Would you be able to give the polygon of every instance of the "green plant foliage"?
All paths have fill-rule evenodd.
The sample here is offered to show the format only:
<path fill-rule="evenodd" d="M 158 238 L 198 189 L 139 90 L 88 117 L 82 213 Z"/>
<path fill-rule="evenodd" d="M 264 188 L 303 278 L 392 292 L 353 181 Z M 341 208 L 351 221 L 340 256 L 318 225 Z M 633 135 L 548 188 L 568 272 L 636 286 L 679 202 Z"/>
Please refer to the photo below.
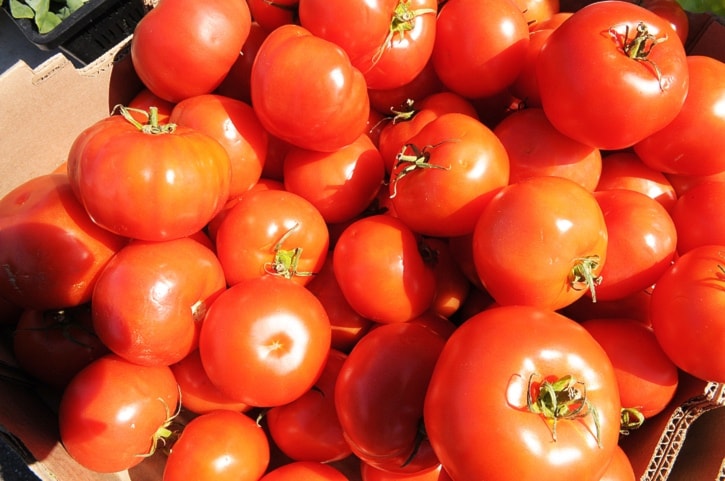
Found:
<path fill-rule="evenodd" d="M 51 31 L 71 14 L 84 5 L 89 0 L 69 0 L 65 1 L 51 0 L 9 0 L 9 4 L 11 15 L 15 18 L 24 18 L 33 20 L 40 34 L 45 34 Z"/>
<path fill-rule="evenodd" d="M 677 0 L 680 5 L 687 11 L 695 13 L 712 13 L 721 16 L 725 15 L 725 0 Z"/>

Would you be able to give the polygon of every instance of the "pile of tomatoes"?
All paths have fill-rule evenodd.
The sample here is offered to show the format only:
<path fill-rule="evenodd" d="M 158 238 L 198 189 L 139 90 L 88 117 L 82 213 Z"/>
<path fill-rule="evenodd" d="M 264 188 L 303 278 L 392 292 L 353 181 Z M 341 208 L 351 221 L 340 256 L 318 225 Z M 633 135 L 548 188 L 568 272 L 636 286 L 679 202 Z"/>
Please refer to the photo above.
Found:
<path fill-rule="evenodd" d="M 725 156 L 725 63 L 685 52 L 689 17 L 674 0 L 603 1 L 564 11 L 557 0 L 274 0 L 162 0 L 139 22 L 130 45 L 130 60 L 145 89 L 77 136 L 62 167 L 19 186 L 0 200 L 0 296 L 17 363 L 28 375 L 59 391 L 59 439 L 75 461 L 95 472 L 119 472 L 136 466 L 163 449 L 163 480 L 454 480 L 459 481 L 634 480 L 633 468 L 619 442 L 622 431 L 632 430 L 664 410 L 675 394 L 681 372 L 711 382 L 725 382 L 725 295 Z"/>

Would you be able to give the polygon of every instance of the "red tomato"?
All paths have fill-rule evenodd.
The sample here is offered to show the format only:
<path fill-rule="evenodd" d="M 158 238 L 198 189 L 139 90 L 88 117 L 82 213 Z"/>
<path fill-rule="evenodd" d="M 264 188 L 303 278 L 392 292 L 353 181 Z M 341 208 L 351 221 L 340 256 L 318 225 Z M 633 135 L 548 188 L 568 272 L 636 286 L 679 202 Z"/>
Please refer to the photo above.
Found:
<path fill-rule="evenodd" d="M 237 58 L 222 82 L 214 91 L 217 94 L 242 101 L 251 105 L 251 92 L 250 83 L 252 66 L 261 45 L 268 34 L 268 30 L 264 28 L 257 22 L 255 17 L 250 26 L 250 30 L 246 40 Z M 252 9 L 252 2 L 247 0 L 248 4 Z"/>
<path fill-rule="evenodd" d="M 445 343 L 445 339 L 423 325 L 412 323 L 397 323 L 378 326 L 369 332 L 358 342 L 342 365 L 334 391 L 335 403 L 341 426 L 353 452 L 364 462 L 383 470 L 410 474 L 431 469 L 439 464 L 425 436 L 420 434 L 423 426 L 423 404 L 430 377 L 439 354 Z"/>
<path fill-rule="evenodd" d="M 684 46 L 667 21 L 642 7 L 628 2 L 616 1 L 612 2 L 595 2 L 580 9 L 553 31 L 542 48 L 537 61 L 537 80 L 543 108 L 552 124 L 564 134 L 591 146 L 611 150 L 629 147 L 664 127 L 674 119 L 682 107 L 688 92 L 688 68 Z"/>
<path fill-rule="evenodd" d="M 725 181 L 714 181 L 703 183 L 689 189 L 678 198 L 671 211 L 672 218 L 677 234 L 677 251 L 681 255 L 701 245 L 714 244 L 725 245 L 725 219 L 722 214 L 722 207 L 725 203 Z"/>
<path fill-rule="evenodd" d="M 239 195 L 249 190 L 260 179 L 267 153 L 268 135 L 260 123 L 252 107 L 243 101 L 215 94 L 205 94 L 184 99 L 176 105 L 170 116 L 170 122 L 179 125 L 189 127 L 206 134 L 218 141 L 226 150 L 230 160 L 231 176 L 229 191 L 230 196 Z"/>
<path fill-rule="evenodd" d="M 423 471 L 419 473 L 411 474 L 404 473 L 404 474 L 387 471 L 377 468 L 367 463 L 361 463 L 361 467 L 360 471 L 361 477 L 361 481 L 441 481 L 441 474 L 442 467 L 440 464 L 435 468 Z"/>
<path fill-rule="evenodd" d="M 531 31 L 529 34 L 529 44 L 526 57 L 523 64 L 521 71 L 510 87 L 511 93 L 516 97 L 522 100 L 527 107 L 541 107 L 541 102 L 536 74 L 537 62 L 540 51 L 547 39 L 553 31 L 553 28 L 544 28 Z"/>
<path fill-rule="evenodd" d="M 476 0 L 447 0 L 440 9 L 437 22 L 435 43 L 431 57 L 438 77 L 447 88 L 465 97 L 472 98 L 485 97 L 501 92 L 511 85 L 520 73 L 527 54 L 529 39 L 529 28 L 523 13 L 515 3 L 509 0 L 491 0 L 484 2 Z"/>
<path fill-rule="evenodd" d="M 50 174 L 36 177 L 20 185 L 0 199 L 0 272 L 0 296 L 16 306 L 41 310 L 76 306 L 90 301 L 97 276 L 114 254 L 126 244 L 127 240 L 100 227 L 92 221 L 74 195 L 67 177 L 62 174 Z"/>
<path fill-rule="evenodd" d="M 636 476 L 632 465 L 626 453 L 620 446 L 617 446 L 611 461 L 606 470 L 599 481 L 636 481 Z"/>
<path fill-rule="evenodd" d="M 348 221 L 362 213 L 375 198 L 385 179 L 385 167 L 380 153 L 368 135 L 362 133 L 356 140 L 334 152 L 320 152 L 297 148 L 290 149 L 285 157 L 283 165 L 283 177 L 286 190 L 304 198 L 314 205 L 328 224 Z"/>
<path fill-rule="evenodd" d="M 259 481 L 348 481 L 348 478 L 335 468 L 330 465 L 318 462 L 304 461 L 296 461 L 280 466 L 270 471 L 262 477 Z"/>
<path fill-rule="evenodd" d="M 522 304 L 558 309 L 570 304 L 584 295 L 586 291 L 595 292 L 601 271 L 606 262 L 607 232 L 604 216 L 593 194 L 572 180 L 550 176 L 538 176 L 522 180 L 499 191 L 485 208 L 473 231 L 473 255 L 475 266 L 482 283 L 495 300 L 501 305 Z"/>
<path fill-rule="evenodd" d="M 68 161 L 68 176 L 75 193 L 93 220 L 99 225 L 116 234 L 139 239 L 157 241 L 188 236 L 201 230 L 222 207 L 228 198 L 231 172 L 230 161 L 225 149 L 215 140 L 207 135 L 188 127 L 159 125 L 152 111 L 148 124 L 142 125 L 121 115 L 114 115 L 99 121 L 85 129 L 75 140 L 70 150 Z"/>
<path fill-rule="evenodd" d="M 270 458 L 270 447 L 266 435 L 262 429 L 253 419 L 239 412 L 227 410 L 217 410 L 197 416 L 185 425 L 179 437 L 174 443 L 164 466 L 163 481 L 209 480 L 222 481 L 257 481 L 261 478 L 268 466 Z"/>
<path fill-rule="evenodd" d="M 184 408 L 192 413 L 201 414 L 221 409 L 237 411 L 246 411 L 250 408 L 246 404 L 234 400 L 225 395 L 213 384 L 204 370 L 198 348 L 195 349 L 180 361 L 170 366 L 179 386 L 181 403 Z"/>
<path fill-rule="evenodd" d="M 581 325 L 593 336 L 606 352 L 613 365 L 619 389 L 621 404 L 624 409 L 635 409 L 646 419 L 662 412 L 673 398 L 678 385 L 678 369 L 662 350 L 651 328 L 636 320 L 627 318 L 600 318 L 583 321 Z"/>
<path fill-rule="evenodd" d="M 604 216 L 608 235 L 606 262 L 600 273 L 603 282 L 596 288 L 596 300 L 611 300 L 623 298 L 652 286 L 669 267 L 676 254 L 678 235 L 675 224 L 667 211 L 660 203 L 642 193 L 629 190 L 605 190 L 594 194 Z"/>
<path fill-rule="evenodd" d="M 702 56 L 687 56 L 687 63 L 689 71 L 690 86 L 686 100 L 675 118 L 660 129 L 635 145 L 634 150 L 646 165 L 663 172 L 684 175 L 711 175 L 725 170 L 725 160 L 721 154 L 725 149 L 725 136 L 721 135 L 725 124 L 725 113 L 722 107 L 725 97 L 725 86 L 721 80 L 725 75 L 725 63 L 710 57 Z"/>
<path fill-rule="evenodd" d="M 596 188 L 602 168 L 601 152 L 597 148 L 586 145 L 564 135 L 554 128 L 542 109 L 533 107 L 515 111 L 501 121 L 493 130 L 507 150 L 510 167 L 510 184 L 525 178 L 542 175 L 553 175 L 568 178 L 580 184 L 588 190 L 592 191 Z"/>
<path fill-rule="evenodd" d="M 379 214 L 362 218 L 350 224 L 341 234 L 333 250 L 333 267 L 336 278 L 344 296 L 352 308 L 365 318 L 383 323 L 405 322 L 421 314 L 431 306 L 436 292 L 436 282 L 433 269 L 426 264 L 418 246 L 418 240 L 413 232 L 400 220 L 387 214 Z"/>
<path fill-rule="evenodd" d="M 368 92 L 371 108 L 375 110 L 383 115 L 388 116 L 393 114 L 411 101 L 415 103 L 430 95 L 445 90 L 437 76 L 431 60 L 429 59 L 422 71 L 411 81 L 399 87 L 390 89 L 369 89 Z"/>
<path fill-rule="evenodd" d="M 93 332 L 90 305 L 85 304 L 71 308 L 45 311 L 28 309 L 23 311 L 13 332 L 12 341 L 13 354 L 20 368 L 46 385 L 62 390 L 79 371 L 96 359 L 108 353 L 108 349 Z"/>
<path fill-rule="evenodd" d="M 98 336 L 111 351 L 132 362 L 144 365 L 169 365 L 181 360 L 198 346 L 199 329 L 209 307 L 227 287 L 222 266 L 212 251 L 189 237 L 162 242 L 133 241 L 118 252 L 99 275 L 92 299 L 93 325 Z"/>
<path fill-rule="evenodd" d="M 133 364 L 113 354 L 109 354 L 94 361 L 76 375 L 64 390 L 59 407 L 59 429 L 60 439 L 68 453 L 81 465 L 95 472 L 114 473 L 128 469 L 141 463 L 156 447 L 156 443 L 175 413 L 179 398 L 178 388 L 171 370 L 165 366 L 150 367 Z"/>
<path fill-rule="evenodd" d="M 471 284 L 463 271 L 454 259 L 450 244 L 447 240 L 438 238 L 429 238 L 424 241 L 425 248 L 429 250 L 432 257 L 437 286 L 436 295 L 431 310 L 437 315 L 449 318 L 456 313 L 468 295 L 471 289 Z"/>
<path fill-rule="evenodd" d="M 584 296 L 560 311 L 564 315 L 580 322 L 588 319 L 607 318 L 618 318 L 623 317 L 635 320 L 645 325 L 650 326 L 650 317 L 649 313 L 651 293 L 651 287 L 622 298 L 611 300 L 599 300 L 594 304 L 589 296 Z"/>
<path fill-rule="evenodd" d="M 214 385 L 228 397 L 254 407 L 269 407 L 292 402 L 311 388 L 323 369 L 330 349 L 330 321 L 322 305 L 313 294 L 303 287 L 287 279 L 275 277 L 261 277 L 236 284 L 220 295 L 211 306 L 202 325 L 199 347 L 203 367 Z"/>
<path fill-rule="evenodd" d="M 560 6 L 559 0 L 515 0 L 521 11 L 522 11 L 527 22 L 530 26 L 540 23 L 549 19 L 555 14 L 559 12 Z"/>
<path fill-rule="evenodd" d="M 627 189 L 640 192 L 658 201 L 669 212 L 676 201 L 678 195 L 674 187 L 667 177 L 661 172 L 646 166 L 637 155 L 630 151 L 622 151 L 607 154 L 603 158 L 601 175 L 596 190 L 600 191 L 616 189 Z"/>
<path fill-rule="evenodd" d="M 666 178 L 672 186 L 677 196 L 681 196 L 689 189 L 702 183 L 714 181 L 725 181 L 725 170 L 709 175 L 688 175 L 668 174 L 664 174 Z"/>
<path fill-rule="evenodd" d="M 667 20 L 683 44 L 687 43 L 689 31 L 689 17 L 687 11 L 675 0 L 644 0 L 640 5 Z"/>
<path fill-rule="evenodd" d="M 151 107 L 155 107 L 157 110 L 158 119 L 160 123 L 167 123 L 175 103 L 161 98 L 147 88 L 144 87 L 141 91 L 136 94 L 129 102 L 127 106 L 130 110 L 130 113 L 137 122 L 145 123 L 148 119 L 147 113 Z M 135 112 L 133 109 L 141 110 L 141 112 Z"/>
<path fill-rule="evenodd" d="M 163 99 L 176 102 L 188 97 L 212 92 L 222 81 L 234 63 L 249 33 L 251 17 L 247 2 L 243 0 L 208 0 L 202 3 L 192 0 L 163 0 L 138 22 L 131 43 L 131 58 L 135 71 L 147 88 Z"/>
<path fill-rule="evenodd" d="M 700 379 L 715 382 L 725 382 L 725 358 L 722 354 L 722 347 L 725 343 L 725 319 L 722 315 L 725 299 L 722 283 L 725 278 L 725 246 L 715 245 L 705 245 L 690 250 L 676 259 L 672 266 L 658 280 L 652 292 L 650 312 L 652 327 L 659 343 L 666 354 L 680 369 Z"/>
<path fill-rule="evenodd" d="M 549 310 L 525 306 L 505 306 L 486 310 L 465 321 L 448 340 L 436 364 L 425 400 L 424 413 L 426 432 L 436 454 L 454 480 L 518 481 L 525 479 L 549 480 L 570 479 L 598 481 L 612 458 L 619 438 L 620 402 L 614 370 L 605 352 L 592 336 L 576 322 Z M 486 416 L 479 416 L 481 406 L 486 406 Z M 496 449 L 471 449 L 476 446 L 490 446 Z"/>
<path fill-rule="evenodd" d="M 507 185 L 509 178 L 509 160 L 505 148 L 497 136 L 480 121 L 468 115 L 459 113 L 448 113 L 435 118 L 409 139 L 397 158 L 390 176 L 390 192 L 396 215 L 415 232 L 425 235 L 441 237 L 459 236 L 471 233 L 484 206 L 498 189 Z"/>
<path fill-rule="evenodd" d="M 344 436 L 335 407 L 335 385 L 338 375 L 347 356 L 340 351 L 331 349 L 323 371 L 313 387 L 308 391 L 290 403 L 270 408 L 265 416 L 271 438 L 279 449 L 290 458 L 296 461 L 334 462 L 348 457 L 352 452 Z"/>
<path fill-rule="evenodd" d="M 273 1 L 265 0 L 247 0 L 253 20 L 257 22 L 268 32 L 275 30 L 279 26 L 298 23 L 299 0 L 277 0 Z"/>
<path fill-rule="evenodd" d="M 329 234 L 323 217 L 311 203 L 299 195 L 284 190 L 256 189 L 240 197 L 237 203 L 230 208 L 219 225 L 216 234 L 216 246 L 217 254 L 225 273 L 227 284 L 232 285 L 242 281 L 267 276 L 284 277 L 302 285 L 308 284 L 324 262 L 329 244 Z"/>
<path fill-rule="evenodd" d="M 270 33 L 260 47 L 251 72 L 251 88 L 252 104 L 262 124 L 271 134 L 299 147 L 322 151 L 334 151 L 354 141 L 365 129 L 369 111 L 369 102 L 365 81 L 360 71 L 351 65 L 349 58 L 341 48 L 333 43 L 311 34 L 308 30 L 296 25 L 285 25 Z"/>

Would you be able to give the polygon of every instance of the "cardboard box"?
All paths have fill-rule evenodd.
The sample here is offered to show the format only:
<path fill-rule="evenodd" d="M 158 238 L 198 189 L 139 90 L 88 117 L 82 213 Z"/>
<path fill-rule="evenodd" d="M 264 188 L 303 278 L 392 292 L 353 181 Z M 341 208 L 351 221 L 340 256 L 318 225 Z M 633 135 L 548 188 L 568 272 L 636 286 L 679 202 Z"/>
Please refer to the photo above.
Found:
<path fill-rule="evenodd" d="M 63 55 L 55 55 L 35 69 L 20 61 L 0 75 L 0 197 L 28 179 L 51 171 L 63 162 L 74 139 L 84 128 L 108 115 L 114 105 L 129 100 L 141 87 L 128 56 L 128 38 L 89 66 L 78 69 Z M 638 477 L 643 481 L 676 481 L 725 480 L 725 408 L 725 392 L 722 384 L 707 383 L 684 375 L 677 396 L 666 410 L 623 439 L 622 444 L 631 459 Z M 0 436 L 12 446 L 43 481 L 159 481 L 163 467 L 163 453 L 159 453 L 128 472 L 113 474 L 93 473 L 75 463 L 60 446 L 54 409 L 58 398 L 35 387 L 15 368 L 7 338 L 0 338 Z M 691 53 L 710 55 L 725 62 L 725 27 L 716 19 L 706 16 L 694 16 L 692 38 L 688 43 Z M 336 464 L 354 481 L 360 481 L 355 461 L 349 460 Z"/>

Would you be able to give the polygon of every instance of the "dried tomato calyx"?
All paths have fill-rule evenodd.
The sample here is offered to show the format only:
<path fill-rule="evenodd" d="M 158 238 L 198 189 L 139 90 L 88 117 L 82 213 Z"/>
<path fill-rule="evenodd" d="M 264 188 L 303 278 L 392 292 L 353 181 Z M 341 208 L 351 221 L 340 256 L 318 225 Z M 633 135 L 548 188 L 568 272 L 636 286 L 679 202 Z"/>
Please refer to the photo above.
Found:
<path fill-rule="evenodd" d="M 667 35 L 659 38 L 649 32 L 648 26 L 643 22 L 639 22 L 635 29 L 634 35 L 630 38 L 630 26 L 625 24 L 624 33 L 617 32 L 616 27 L 611 27 L 608 32 L 615 41 L 621 50 L 630 58 L 637 61 L 646 63 L 651 66 L 657 78 L 661 90 L 664 91 L 665 87 L 660 69 L 655 62 L 648 58 L 655 45 L 663 42 L 669 39 Z"/>
<path fill-rule="evenodd" d="M 118 104 L 113 108 L 112 115 L 117 112 L 121 114 L 124 118 L 126 120 L 133 125 L 140 131 L 147 134 L 166 134 L 173 133 L 176 129 L 176 124 L 172 123 L 162 124 L 159 123 L 158 112 L 158 107 L 150 106 L 148 111 L 129 107 Z M 141 114 L 147 117 L 147 122 L 145 123 L 140 122 L 133 117 L 132 112 Z"/>
<path fill-rule="evenodd" d="M 641 427 L 645 420 L 644 416 L 639 409 L 635 408 L 622 408 L 620 416 L 620 432 L 625 435 L 629 434 L 631 430 Z"/>
<path fill-rule="evenodd" d="M 397 195 L 397 183 L 404 177 L 416 170 L 423 169 L 428 169 L 432 168 L 444 170 L 450 170 L 450 167 L 447 167 L 430 163 L 430 150 L 441 144 L 431 145 L 427 145 L 422 148 L 418 148 L 415 144 L 406 144 L 396 156 L 396 161 L 393 167 L 393 171 L 396 171 L 400 166 L 404 165 L 393 178 L 393 191 L 390 197 L 392 198 Z M 408 149 L 412 150 L 412 154 L 405 154 Z"/>
<path fill-rule="evenodd" d="M 273 248 L 274 258 L 272 262 L 265 264 L 264 268 L 267 273 L 289 279 L 295 276 L 313 276 L 314 272 L 298 271 L 298 266 L 302 253 L 303 249 L 300 247 L 289 249 L 283 249 L 282 244 L 287 240 L 294 230 L 298 228 L 300 224 L 296 224 L 286 232 L 285 232 Z"/>
<path fill-rule="evenodd" d="M 396 35 L 402 40 L 406 32 L 413 30 L 415 26 L 415 21 L 416 17 L 427 14 L 437 15 L 437 10 L 433 9 L 411 9 L 409 0 L 400 0 L 394 9 L 388 32 L 384 41 L 376 52 L 372 60 L 374 66 L 379 61 L 388 45 L 392 43 Z"/>
<path fill-rule="evenodd" d="M 592 297 L 592 301 L 596 303 L 596 286 L 600 285 L 602 280 L 601 276 L 594 275 L 594 271 L 600 266 L 600 258 L 597 254 L 577 259 L 575 264 L 570 273 L 570 277 L 569 281 L 572 288 L 578 290 L 589 289 Z"/>

